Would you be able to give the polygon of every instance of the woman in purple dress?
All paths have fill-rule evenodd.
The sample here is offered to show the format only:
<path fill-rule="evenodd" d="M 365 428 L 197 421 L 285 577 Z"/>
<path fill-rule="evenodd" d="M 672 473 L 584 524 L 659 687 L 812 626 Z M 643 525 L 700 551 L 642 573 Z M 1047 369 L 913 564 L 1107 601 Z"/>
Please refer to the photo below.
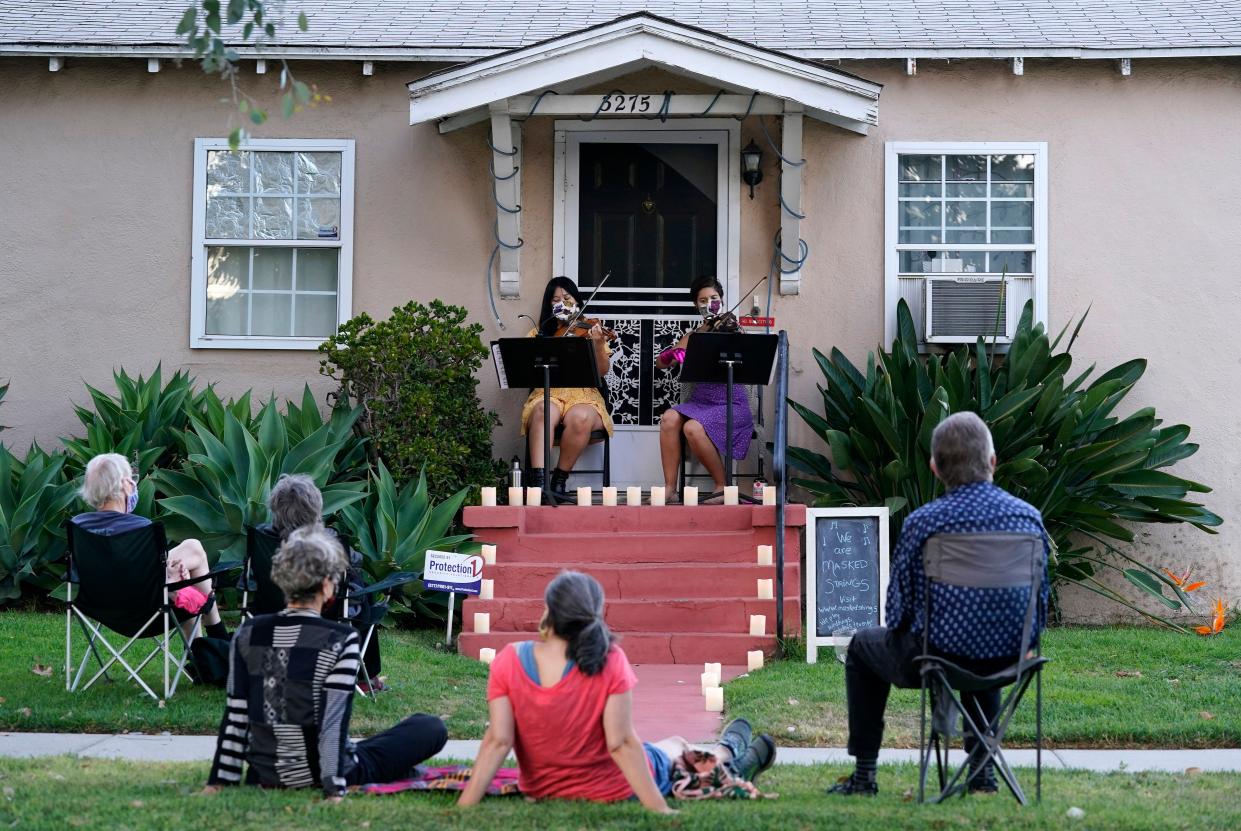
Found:
<path fill-rule="evenodd" d="M 714 490 L 721 493 L 725 485 L 725 474 L 722 456 L 730 441 L 733 459 L 744 459 L 747 455 L 753 431 L 753 421 L 745 386 L 733 385 L 733 427 L 731 436 L 727 436 L 727 385 L 717 383 L 697 383 L 687 401 L 666 411 L 661 418 L 660 429 L 661 459 L 667 493 L 675 500 L 681 456 L 681 436 L 684 435 L 693 455 L 706 469 L 713 481 Z M 724 313 L 723 287 L 715 277 L 708 276 L 696 279 L 690 287 L 690 299 L 705 319 Z M 660 354 L 657 360 L 658 368 L 667 369 L 682 362 L 690 335 L 705 328 L 705 323 L 684 334 L 676 344 Z"/>

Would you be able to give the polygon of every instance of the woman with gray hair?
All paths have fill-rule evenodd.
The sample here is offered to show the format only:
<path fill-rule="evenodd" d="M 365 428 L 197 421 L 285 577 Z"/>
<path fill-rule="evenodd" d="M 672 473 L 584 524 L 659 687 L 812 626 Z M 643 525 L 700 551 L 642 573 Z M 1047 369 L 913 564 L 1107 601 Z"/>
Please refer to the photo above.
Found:
<path fill-rule="evenodd" d="M 272 578 L 285 594 L 287 607 L 279 613 L 252 618 L 240 627 L 232 643 L 225 712 L 205 793 L 217 793 L 224 786 L 243 783 L 285 788 L 319 785 L 326 800 L 341 801 L 348 785 L 391 782 L 411 776 L 416 765 L 441 751 L 448 737 L 442 720 L 425 714 L 412 715 L 386 731 L 354 745 L 348 738 L 354 684 L 359 666 L 359 635 L 352 627 L 321 618 L 322 606 L 334 596 L 347 563 L 339 541 L 320 527 L 293 530 L 284 541 L 272 563 Z"/>
<path fill-rule="evenodd" d="M 87 463 L 80 492 L 81 498 L 96 510 L 75 515 L 71 521 L 82 530 L 103 536 L 115 535 L 150 525 L 150 520 L 134 513 L 138 503 L 138 476 L 125 457 L 114 452 L 95 456 Z M 187 539 L 167 552 L 166 578 L 169 583 L 209 575 L 210 566 L 206 552 L 198 539 Z M 178 590 L 174 601 L 180 607 L 195 613 L 202 605 L 212 589 L 209 583 L 200 589 L 197 584 Z M 227 639 L 229 635 L 221 620 L 216 605 L 212 604 L 204 614 L 205 633 L 208 637 Z"/>

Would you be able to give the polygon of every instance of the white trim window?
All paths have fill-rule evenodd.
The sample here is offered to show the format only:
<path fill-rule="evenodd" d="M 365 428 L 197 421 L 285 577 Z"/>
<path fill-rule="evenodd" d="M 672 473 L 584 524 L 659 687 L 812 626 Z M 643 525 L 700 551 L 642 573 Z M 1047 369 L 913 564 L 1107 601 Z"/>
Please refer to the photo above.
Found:
<path fill-rule="evenodd" d="M 907 300 L 921 343 L 973 343 L 979 335 L 1005 342 L 1011 339 L 1026 301 L 1033 300 L 1035 321 L 1047 323 L 1047 144 L 1043 142 L 887 142 L 885 165 L 885 339 L 889 342 L 895 337 L 897 300 Z"/>
<path fill-rule="evenodd" d="M 191 322 L 191 348 L 315 349 L 351 316 L 354 161 L 354 140 L 254 139 L 231 151 L 225 138 L 195 140 Z"/>

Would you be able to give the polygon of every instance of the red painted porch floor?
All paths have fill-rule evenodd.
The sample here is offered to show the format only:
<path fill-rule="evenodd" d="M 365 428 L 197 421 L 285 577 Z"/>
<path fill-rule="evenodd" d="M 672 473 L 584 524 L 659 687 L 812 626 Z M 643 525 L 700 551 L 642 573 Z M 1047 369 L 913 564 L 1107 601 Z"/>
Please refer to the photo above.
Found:
<path fill-rule="evenodd" d="M 723 725 L 722 714 L 705 711 L 705 698 L 700 691 L 700 675 L 703 671 L 702 664 L 644 664 L 633 666 L 639 681 L 633 691 L 633 721 L 636 732 L 643 741 L 653 742 L 671 736 L 680 736 L 691 742 L 707 742 L 715 739 Z M 721 667 L 724 682 L 745 674 L 745 666 L 726 666 Z M 725 702 L 727 707 L 727 688 L 725 688 Z"/>

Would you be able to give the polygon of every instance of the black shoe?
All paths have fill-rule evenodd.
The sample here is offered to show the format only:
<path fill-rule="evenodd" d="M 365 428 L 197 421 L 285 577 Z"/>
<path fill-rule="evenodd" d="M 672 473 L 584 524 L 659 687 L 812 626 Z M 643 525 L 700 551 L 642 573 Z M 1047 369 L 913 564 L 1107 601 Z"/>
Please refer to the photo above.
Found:
<path fill-rule="evenodd" d="M 852 796 L 856 795 L 875 796 L 878 792 L 877 782 L 873 780 L 859 780 L 852 775 L 839 778 L 837 783 L 827 789 L 826 794 L 833 795 Z"/>
<path fill-rule="evenodd" d="M 728 723 L 720 735 L 719 742 L 731 752 L 731 759 L 734 763 L 742 757 L 750 745 L 752 737 L 752 727 L 748 720 L 741 718 L 737 718 Z"/>
<path fill-rule="evenodd" d="M 735 761 L 734 771 L 739 777 L 751 782 L 756 781 L 759 776 L 773 765 L 776 757 L 776 744 L 770 735 L 760 734 L 751 743 L 744 754 Z"/>
<path fill-rule="evenodd" d="M 550 481 L 551 491 L 554 497 L 562 497 L 566 496 L 567 488 L 567 480 L 570 473 L 555 467 L 551 474 Z"/>
<path fill-rule="evenodd" d="M 535 468 L 531 467 L 526 473 L 526 477 L 525 487 L 543 487 L 546 482 L 545 472 L 543 468 Z"/>

